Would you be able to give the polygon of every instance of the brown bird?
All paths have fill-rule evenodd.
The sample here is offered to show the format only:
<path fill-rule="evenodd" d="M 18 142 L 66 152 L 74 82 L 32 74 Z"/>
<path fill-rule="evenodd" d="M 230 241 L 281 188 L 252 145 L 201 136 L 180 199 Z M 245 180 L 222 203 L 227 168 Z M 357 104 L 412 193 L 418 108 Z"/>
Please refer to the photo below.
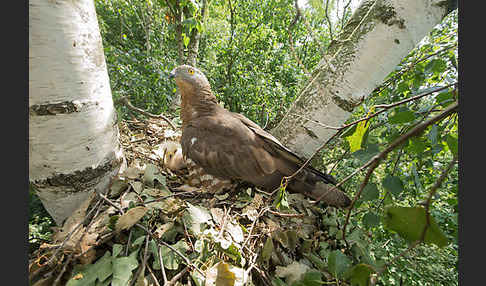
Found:
<path fill-rule="evenodd" d="M 174 78 L 181 96 L 182 135 L 181 140 L 182 152 L 184 156 L 192 160 L 209 174 L 225 179 L 237 179 L 249 182 L 268 191 L 272 191 L 279 187 L 283 176 L 293 175 L 305 161 L 284 146 L 275 138 L 243 115 L 231 112 L 219 105 L 216 98 L 213 94 L 209 83 L 205 75 L 199 69 L 186 65 L 181 65 L 171 71 L 169 78 Z M 350 198 L 342 191 L 331 186 L 337 183 L 333 177 L 323 173 L 308 165 L 289 182 L 287 189 L 292 192 L 298 192 L 314 199 L 320 198 L 324 202 L 331 206 L 346 207 L 350 205 Z"/>

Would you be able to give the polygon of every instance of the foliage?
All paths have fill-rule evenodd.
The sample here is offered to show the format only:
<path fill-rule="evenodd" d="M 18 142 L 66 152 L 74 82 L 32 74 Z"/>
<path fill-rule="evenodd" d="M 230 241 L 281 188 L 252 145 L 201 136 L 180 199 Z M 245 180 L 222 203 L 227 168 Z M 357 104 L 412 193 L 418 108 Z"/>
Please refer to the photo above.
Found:
<path fill-rule="evenodd" d="M 357 214 L 350 220 L 350 225 L 367 229 L 373 236 L 370 255 L 391 261 L 394 257 L 398 257 L 377 280 L 386 285 L 427 285 L 431 284 L 450 285 L 457 285 L 457 252 L 458 206 L 457 193 L 458 171 L 456 163 L 432 199 L 431 216 L 444 234 L 439 234 L 438 243 L 444 246 L 444 238 L 448 240 L 447 246 L 441 249 L 431 246 L 419 245 L 404 256 L 399 256 L 409 247 L 401 236 L 407 237 L 412 228 L 398 229 L 413 221 L 409 215 L 398 228 L 389 225 L 387 209 L 400 207 L 411 210 L 419 206 L 427 200 L 429 192 L 443 170 L 452 159 L 457 158 L 458 121 L 457 113 L 427 128 L 420 136 L 412 137 L 393 151 L 372 174 L 369 182 L 355 206 Z M 453 85 L 438 92 L 431 91 L 457 82 L 457 13 L 454 12 L 432 31 L 400 64 L 387 78 L 353 114 L 347 122 L 352 122 L 376 112 L 379 105 L 390 105 L 396 102 L 422 94 L 433 92 L 428 95 L 394 107 L 366 121 L 369 125 L 365 131 L 361 125 L 351 127 L 329 145 L 322 154 L 322 161 L 316 163 L 326 166 L 340 165 L 331 172 L 339 181 L 386 148 L 389 144 L 418 124 L 425 121 L 458 99 L 458 91 Z M 365 176 L 361 174 L 344 183 L 345 189 L 357 189 Z M 355 150 L 356 142 L 361 143 L 361 149 Z"/>

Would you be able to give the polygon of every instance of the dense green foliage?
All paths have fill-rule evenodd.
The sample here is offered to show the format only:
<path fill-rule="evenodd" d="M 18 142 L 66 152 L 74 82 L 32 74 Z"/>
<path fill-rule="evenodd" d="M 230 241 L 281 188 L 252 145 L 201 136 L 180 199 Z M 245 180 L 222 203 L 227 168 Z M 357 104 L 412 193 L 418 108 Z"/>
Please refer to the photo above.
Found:
<path fill-rule="evenodd" d="M 331 39 L 326 15 L 338 15 L 330 18 L 332 23 L 332 33 L 335 38 L 350 13 L 350 1 L 330 1 L 328 7 L 320 1 L 308 1 L 309 5 L 301 11 L 305 18 L 294 23 L 295 12 L 294 1 L 286 0 L 257 1 L 213 0 L 209 2 L 207 20 L 201 23 L 194 17 L 183 19 L 184 47 L 188 47 L 187 38 L 193 28 L 201 33 L 198 57 L 198 67 L 205 72 L 218 98 L 232 111 L 240 112 L 268 129 L 275 125 L 298 94 L 307 77 L 303 67 L 296 61 L 296 55 L 308 71 L 312 71 Z M 385 226 L 388 206 L 417 207 L 427 200 L 430 190 L 437 181 L 443 169 L 457 156 L 458 118 L 455 114 L 430 126 L 419 136 L 408 139 L 406 143 L 395 148 L 372 174 L 370 181 L 354 208 L 348 227 L 356 241 L 364 241 L 355 237 L 367 237 L 370 244 L 356 243 L 350 253 L 332 252 L 323 247 L 319 254 L 342 279 L 347 277 L 350 266 L 361 263 L 379 267 L 389 263 L 387 270 L 377 278 L 384 285 L 457 285 L 458 167 L 454 165 L 432 199 L 430 214 L 447 239 L 448 246 L 440 248 L 433 244 L 421 244 L 400 257 L 409 245 L 400 233 Z M 96 6 L 114 100 L 124 95 L 136 106 L 154 113 L 165 113 L 177 118 L 177 113 L 170 106 L 176 96 L 175 85 L 166 78 L 178 60 L 176 29 L 171 8 L 176 2 L 195 11 L 200 8 L 201 1 L 151 0 L 141 1 L 119 0 L 96 0 Z M 327 170 L 339 180 L 343 179 L 416 125 L 427 120 L 458 99 L 458 91 L 451 87 L 389 109 L 359 126 L 355 125 L 329 143 L 313 164 L 323 170 Z M 457 82 L 457 11 L 455 11 L 412 51 L 375 91 L 354 112 L 348 122 L 352 122 L 377 111 L 376 105 L 390 104 Z M 45 228 L 51 223 L 37 214 L 30 219 L 29 237 L 44 238 L 49 234 Z M 344 184 L 346 190 L 357 190 L 366 175 L 363 171 Z M 120 116 L 127 119 L 132 113 L 121 104 L 115 104 Z M 346 212 L 340 212 L 335 219 L 340 226 L 344 224 Z M 357 130 L 365 126 L 358 141 L 353 141 Z M 295 55 L 289 43 L 289 30 L 294 43 Z M 356 266 L 351 272 L 368 271 Z"/>
<path fill-rule="evenodd" d="M 232 111 L 241 112 L 256 122 L 269 128 L 276 123 L 296 96 L 306 77 L 304 71 L 298 64 L 289 46 L 288 34 L 290 28 L 295 45 L 295 51 L 302 62 L 310 71 L 320 58 L 319 50 L 329 42 L 329 37 L 324 31 L 325 22 L 321 17 L 323 8 L 319 6 L 304 11 L 310 28 L 315 30 L 311 37 L 304 23 L 291 26 L 295 13 L 293 1 L 233 1 L 230 12 L 230 1 L 212 0 L 209 5 L 207 21 L 200 23 L 201 37 L 198 60 L 198 67 L 206 73 L 216 95 Z M 171 8 L 167 6 L 167 1 L 120 1 L 98 0 L 96 5 L 114 99 L 127 95 L 134 105 L 154 113 L 167 111 L 175 95 L 175 84 L 167 80 L 168 73 L 177 63 L 177 42 Z M 183 21 L 186 36 L 194 25 L 194 17 Z M 123 116 L 127 116 L 127 110 L 122 106 L 116 106 Z M 181 1 L 193 5 L 198 3 L 192 1 Z M 336 24 L 336 31 L 342 26 Z M 169 1 L 172 5 L 177 1 Z"/>

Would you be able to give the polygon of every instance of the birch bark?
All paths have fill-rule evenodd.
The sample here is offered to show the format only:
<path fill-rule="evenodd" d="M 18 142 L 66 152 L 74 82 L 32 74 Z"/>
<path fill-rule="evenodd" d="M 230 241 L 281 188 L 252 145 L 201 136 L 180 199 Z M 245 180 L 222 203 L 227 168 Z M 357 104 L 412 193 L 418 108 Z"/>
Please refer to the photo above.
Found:
<path fill-rule="evenodd" d="M 119 141 L 116 113 L 113 104 L 109 81 L 95 9 L 93 0 L 72 1 L 58 0 L 54 1 L 40 0 L 29 0 L 29 180 L 34 185 L 40 199 L 57 224 L 60 225 L 93 191 L 104 192 L 108 189 L 111 178 L 119 172 L 125 161 Z"/>
<path fill-rule="evenodd" d="M 316 121 L 328 126 L 339 127 L 348 119 L 353 110 L 357 106 L 372 92 L 414 47 L 453 9 L 454 1 L 420 0 L 363 0 L 358 7 L 340 35 L 329 46 L 310 78 L 285 116 L 271 132 L 276 137 L 283 143 L 303 157 L 309 157 L 337 131 L 315 123 Z"/>

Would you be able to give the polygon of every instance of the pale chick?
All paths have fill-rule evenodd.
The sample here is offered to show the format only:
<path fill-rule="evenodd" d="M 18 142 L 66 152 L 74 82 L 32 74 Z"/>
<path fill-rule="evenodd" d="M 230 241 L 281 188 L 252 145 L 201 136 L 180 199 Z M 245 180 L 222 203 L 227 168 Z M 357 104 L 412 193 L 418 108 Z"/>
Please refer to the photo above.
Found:
<path fill-rule="evenodd" d="M 168 168 L 173 171 L 176 171 L 186 167 L 188 165 L 187 164 L 183 157 L 180 143 L 173 141 L 165 141 L 162 145 L 161 147 L 164 152 L 163 159 L 164 166 Z"/>

